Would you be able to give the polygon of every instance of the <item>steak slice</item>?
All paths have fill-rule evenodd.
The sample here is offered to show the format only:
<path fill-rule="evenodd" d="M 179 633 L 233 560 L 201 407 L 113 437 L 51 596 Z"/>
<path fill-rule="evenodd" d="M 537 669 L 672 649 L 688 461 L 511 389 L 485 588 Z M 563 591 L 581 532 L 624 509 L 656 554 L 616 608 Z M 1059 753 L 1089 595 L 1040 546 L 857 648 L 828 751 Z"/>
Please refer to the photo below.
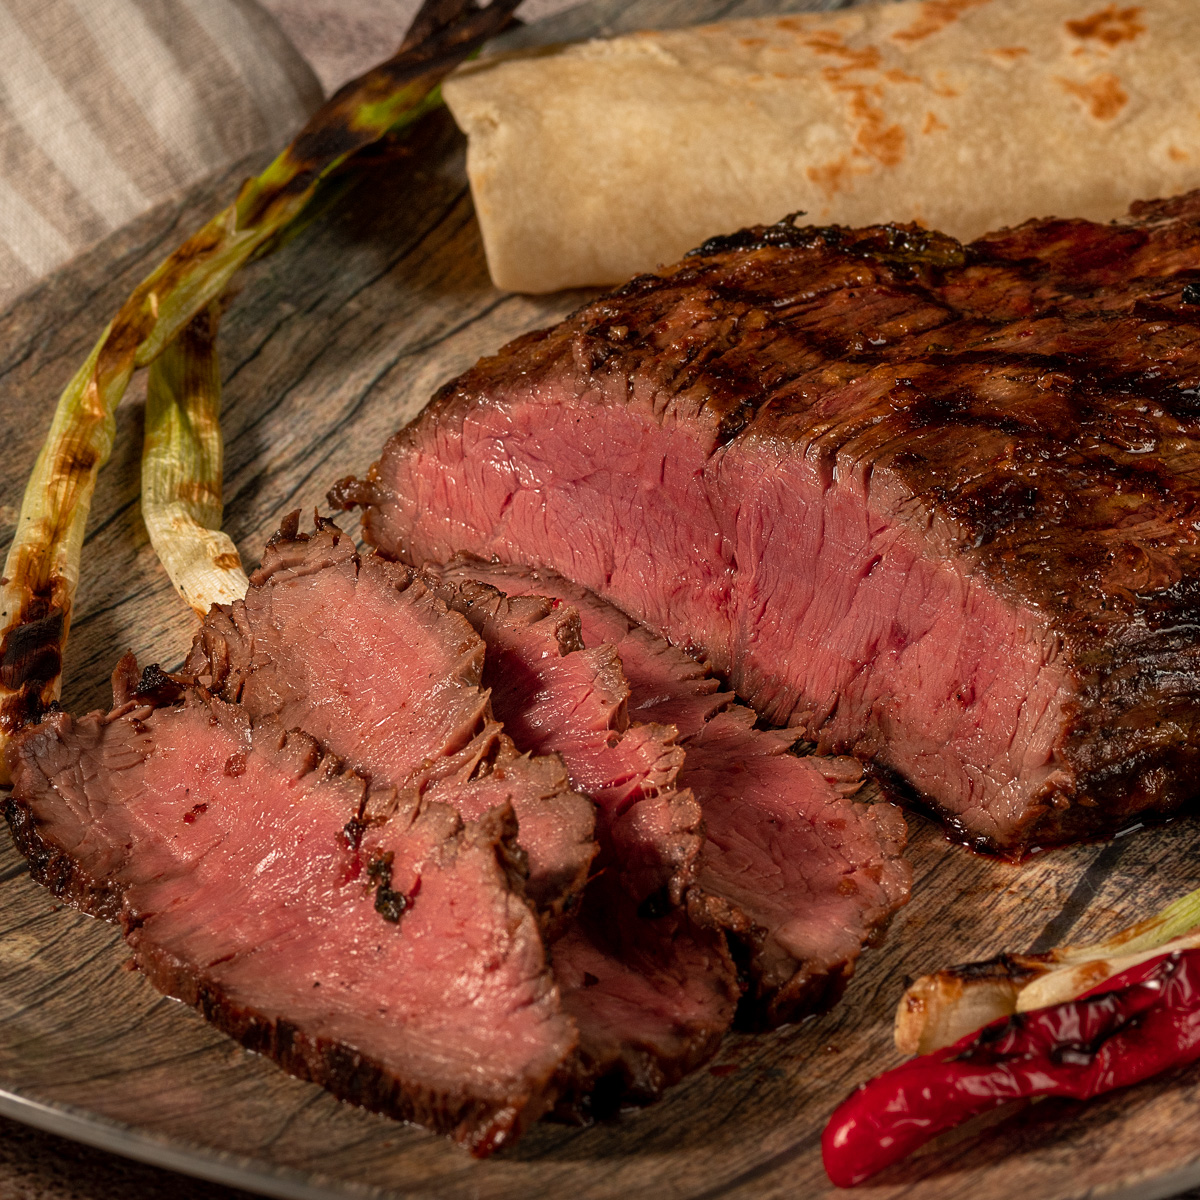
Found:
<path fill-rule="evenodd" d="M 616 647 L 595 640 L 585 649 L 577 610 L 546 597 L 527 593 L 511 598 L 490 584 L 465 574 L 450 575 L 428 565 L 423 575 L 449 608 L 463 614 L 487 644 L 482 683 L 490 690 L 494 711 L 521 750 L 534 755 L 560 754 L 573 787 L 587 794 L 599 807 L 597 834 L 607 849 L 606 870 L 620 870 L 624 888 L 638 904 L 662 890 L 669 906 L 677 906 L 694 878 L 702 838 L 700 808 L 690 791 L 676 788 L 676 778 L 685 760 L 674 726 L 657 722 L 630 722 L 627 709 L 630 692 Z"/>
<path fill-rule="evenodd" d="M 709 242 L 690 257 L 583 307 L 557 327 L 523 336 L 443 388 L 422 415 L 390 440 L 367 482 L 334 490 L 343 503 L 364 502 L 366 538 L 394 558 L 444 560 L 458 550 L 561 571 L 684 647 L 702 654 L 771 722 L 794 726 L 824 753 L 853 752 L 934 808 L 963 841 L 1007 854 L 1112 831 L 1145 816 L 1171 814 L 1191 802 L 1200 784 L 1200 645 L 1192 634 L 1200 615 L 1200 336 L 1193 300 L 1200 280 L 1200 192 L 1135 207 L 1124 222 L 1038 221 L 966 245 L 916 227 L 759 227 Z"/>
<path fill-rule="evenodd" d="M 901 855 L 906 839 L 905 821 L 891 804 L 860 804 L 849 799 L 861 784 L 861 768 L 851 759 L 792 755 L 796 732 L 755 729 L 753 712 L 720 687 L 705 667 L 583 588 L 552 572 L 459 558 L 441 571 L 446 580 L 482 580 L 516 595 L 537 592 L 575 606 L 585 644 L 607 643 L 616 649 L 628 681 L 630 713 L 677 726 L 685 756 L 676 781 L 699 801 L 706 835 L 686 900 L 696 921 L 732 935 L 750 984 L 741 1015 L 752 1024 L 775 1025 L 830 1005 L 840 996 L 864 944 L 880 934 L 895 911 L 908 899 L 911 871 Z"/>
<path fill-rule="evenodd" d="M 345 1100 L 446 1133 L 481 1156 L 515 1137 L 554 1102 L 577 1039 L 572 1020 L 562 1012 L 534 915 L 523 897 L 515 819 L 507 804 L 465 825 L 452 808 L 403 790 L 373 788 L 323 753 L 312 738 L 269 719 L 252 729 L 244 711 L 190 687 L 180 703 L 159 707 L 138 697 L 76 720 L 61 712 L 15 736 L 8 753 L 15 787 L 6 814 L 38 880 L 88 911 L 120 919 L 137 964 L 158 988 L 199 1008 L 218 1027 L 298 1076 L 323 1084 Z"/>
<path fill-rule="evenodd" d="M 531 861 L 527 890 L 554 933 L 579 899 L 595 852 L 593 805 L 572 790 L 557 758 L 521 756 L 493 716 L 481 680 L 485 648 L 480 638 L 405 568 L 371 556 L 360 558 L 352 541 L 331 522 L 320 520 L 313 536 L 298 533 L 298 514 L 292 514 L 269 544 L 244 600 L 212 607 L 196 637 L 185 670 L 228 702 L 240 704 L 253 723 L 276 718 L 286 729 L 301 728 L 374 783 L 426 794 L 457 809 L 469 821 L 505 802 L 512 804 L 520 826 L 520 840 Z M 475 768 L 483 761 L 490 769 L 481 775 Z"/>
<path fill-rule="evenodd" d="M 652 1103 L 663 1091 L 712 1058 L 733 1022 L 740 995 L 736 972 L 723 939 L 695 926 L 685 911 L 676 910 L 660 916 L 647 916 L 612 876 L 601 875 L 588 887 L 578 919 L 551 948 L 554 973 L 561 992 L 563 1010 L 573 1017 L 580 1033 L 576 1075 L 559 1104 L 558 1115 L 577 1119 L 610 1115 L 623 1105 Z"/>
<path fill-rule="evenodd" d="M 770 1028 L 831 1006 L 842 994 L 864 946 L 881 937 L 893 915 L 909 898 L 912 871 L 901 855 L 908 835 L 904 818 L 888 803 L 862 804 L 849 799 L 861 786 L 861 767 L 851 759 L 793 755 L 794 733 L 755 730 L 752 710 L 738 704 L 720 713 L 686 743 L 687 763 L 681 778 L 701 800 L 707 835 L 689 907 L 698 920 L 730 931 L 740 944 L 752 984 L 743 1014 L 749 1023 Z"/>
<path fill-rule="evenodd" d="M 625 1103 L 648 1103 L 714 1054 L 732 1022 L 740 994 L 735 968 L 721 935 L 697 927 L 678 906 L 694 878 L 702 839 L 699 807 L 691 792 L 674 787 L 684 756 L 672 725 L 630 723 L 626 710 L 630 691 L 614 646 L 599 644 L 585 650 L 577 610 L 540 595 L 509 597 L 485 582 L 430 566 L 424 577 L 451 609 L 463 613 L 487 643 L 483 680 L 490 689 L 495 713 L 524 751 L 561 754 L 573 784 L 598 803 L 599 871 L 586 890 L 577 920 L 551 950 L 564 1010 L 574 1017 L 580 1034 L 576 1077 L 559 1106 L 560 1115 L 581 1118 L 604 1114 Z"/>

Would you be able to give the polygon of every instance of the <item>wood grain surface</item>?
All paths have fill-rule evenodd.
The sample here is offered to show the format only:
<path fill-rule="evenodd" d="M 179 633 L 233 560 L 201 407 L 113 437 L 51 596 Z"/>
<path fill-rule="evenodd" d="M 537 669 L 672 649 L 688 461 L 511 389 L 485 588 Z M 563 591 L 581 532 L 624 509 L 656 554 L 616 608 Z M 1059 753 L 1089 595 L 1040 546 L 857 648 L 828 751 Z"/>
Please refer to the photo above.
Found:
<path fill-rule="evenodd" d="M 577 1200 L 824 1196 L 832 1191 L 820 1167 L 818 1138 L 829 1111 L 859 1081 L 899 1060 L 890 1039 L 892 1012 L 906 975 L 999 952 L 1101 936 L 1200 884 L 1200 826 L 1188 819 L 1095 846 L 1039 854 L 1021 868 L 971 856 L 913 817 L 914 894 L 882 947 L 867 953 L 844 1001 L 831 1013 L 766 1036 L 730 1036 L 716 1059 L 653 1106 L 586 1129 L 543 1123 L 515 1149 L 478 1164 L 439 1139 L 351 1108 L 237 1047 L 132 972 L 116 929 L 67 910 L 33 884 L 7 838 L 0 853 L 0 1112 L 123 1153 L 275 1196 L 380 1195 L 482 1200 L 568 1195 Z M 464 176 L 462 141 L 444 113 L 434 115 L 405 146 L 391 147 L 341 200 L 275 256 L 249 269 L 221 332 L 227 439 L 227 528 L 251 564 L 285 511 L 319 507 L 332 480 L 366 468 L 389 433 L 415 413 L 438 384 L 514 335 L 565 316 L 581 295 L 526 298 L 497 293 L 488 281 Z M 1048 1102 L 940 1144 L 858 1190 L 864 1199 L 1159 1197 L 1200 1182 L 1200 1069 L 1181 1072 L 1085 1106 Z M 145 271 L 233 193 L 249 162 L 119 233 L 0 316 L 0 426 L 6 465 L 0 484 L 0 525 L 12 528 L 24 483 L 57 395 L 109 315 Z M 107 705 L 109 672 L 124 649 L 169 666 L 179 664 L 196 623 L 158 568 L 137 508 L 142 396 L 136 385 L 119 412 L 116 449 L 96 492 L 63 701 L 73 711 Z M 619 28 L 679 18 L 680 3 L 591 5 L 592 22 Z M 686 5 L 692 19 L 740 10 L 734 3 Z"/>

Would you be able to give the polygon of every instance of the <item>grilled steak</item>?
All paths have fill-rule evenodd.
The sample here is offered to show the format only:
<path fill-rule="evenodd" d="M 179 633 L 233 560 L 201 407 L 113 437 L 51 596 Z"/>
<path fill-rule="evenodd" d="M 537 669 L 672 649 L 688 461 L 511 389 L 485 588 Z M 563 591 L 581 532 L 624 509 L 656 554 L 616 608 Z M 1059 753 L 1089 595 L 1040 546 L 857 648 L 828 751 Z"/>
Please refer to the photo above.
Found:
<path fill-rule="evenodd" d="M 593 806 L 572 790 L 557 758 L 521 756 L 489 712 L 487 692 L 480 689 L 485 644 L 408 570 L 372 556 L 360 559 L 351 540 L 329 521 L 321 521 L 314 535 L 299 534 L 294 513 L 269 545 L 244 601 L 212 608 L 197 636 L 185 670 L 226 700 L 240 704 L 254 724 L 275 717 L 286 729 L 300 728 L 375 783 L 412 789 L 448 804 L 470 821 L 503 803 L 511 803 L 520 825 L 520 843 L 531 859 L 527 889 L 554 933 L 579 898 L 595 851 Z M 472 771 L 483 760 L 491 767 L 482 776 Z"/>
<path fill-rule="evenodd" d="M 907 834 L 902 816 L 889 804 L 864 805 L 848 799 L 861 786 L 861 769 L 853 760 L 789 754 L 796 732 L 754 729 L 754 712 L 734 701 L 701 664 L 636 624 L 604 600 L 552 572 L 461 558 L 440 571 L 446 580 L 484 580 L 512 594 L 539 593 L 570 603 L 579 614 L 584 643 L 612 645 L 620 658 L 629 689 L 628 706 L 631 716 L 676 727 L 685 756 L 676 782 L 700 803 L 706 833 L 686 901 L 695 921 L 731 935 L 749 975 L 742 1019 L 758 1025 L 774 1025 L 827 1006 L 839 997 L 865 942 L 874 937 L 907 899 L 911 873 L 900 855 Z"/>
<path fill-rule="evenodd" d="M 662 890 L 670 907 L 678 905 L 693 878 L 702 839 L 700 807 L 689 790 L 676 788 L 676 778 L 685 760 L 674 725 L 629 720 L 627 707 L 630 691 L 616 647 L 596 639 L 585 649 L 577 610 L 530 592 L 512 599 L 492 585 L 468 574 L 448 574 L 427 566 L 425 576 L 448 606 L 465 615 L 487 644 L 483 676 L 496 715 L 521 750 L 534 755 L 560 754 L 573 786 L 588 795 L 600 808 L 597 835 L 606 848 L 606 871 L 619 871 L 625 891 L 639 904 Z"/>
<path fill-rule="evenodd" d="M 366 537 L 393 557 L 442 560 L 459 550 L 562 571 L 684 647 L 703 653 L 762 714 L 815 740 L 821 752 L 854 752 L 932 807 L 968 842 L 1008 853 L 1114 830 L 1137 818 L 1176 812 L 1197 793 L 1200 585 L 1200 309 L 1200 192 L 1136 207 L 1124 223 L 1040 220 L 965 245 L 915 227 L 761 227 L 712 241 L 677 265 L 637 279 L 549 330 L 525 335 L 444 388 L 418 419 L 391 439 L 367 483 L 340 488 L 341 501 L 366 503 Z"/>
<path fill-rule="evenodd" d="M 676 789 L 674 780 L 685 760 L 673 726 L 628 721 L 629 689 L 615 647 L 598 643 L 585 650 L 577 610 L 537 594 L 511 598 L 468 575 L 429 568 L 424 577 L 451 609 L 463 613 L 487 643 L 483 682 L 490 689 L 494 712 L 523 751 L 560 754 L 573 784 L 598 803 L 597 835 L 602 847 L 597 873 L 585 892 L 577 921 L 553 947 L 552 957 L 565 1011 L 575 1018 L 580 1036 L 576 1075 L 559 1107 L 560 1115 L 593 1116 L 628 1102 L 647 1103 L 714 1054 L 732 1022 L 740 992 L 733 963 L 721 935 L 698 928 L 678 906 L 694 878 L 702 839 L 699 806 L 690 791 Z"/>
<path fill-rule="evenodd" d="M 559 1115 L 573 1118 L 608 1115 L 622 1105 L 651 1103 L 686 1074 L 712 1058 L 733 1021 L 740 994 L 735 969 L 722 938 L 696 927 L 682 909 L 656 916 L 640 910 L 614 877 L 605 873 L 588 886 L 577 922 L 551 948 L 554 973 L 561 991 L 563 1009 L 573 1017 L 580 1032 L 576 1074 L 560 1102 Z"/>
<path fill-rule="evenodd" d="M 6 811 L 36 878 L 88 911 L 120 919 L 138 965 L 158 988 L 199 1008 L 217 1026 L 301 1077 L 320 1082 L 345 1099 L 441 1130 L 482 1155 L 515 1136 L 554 1102 L 577 1039 L 572 1020 L 562 1013 L 534 915 L 524 899 L 515 821 L 509 804 L 465 825 L 453 809 L 408 789 L 370 787 L 325 755 L 312 738 L 267 718 L 252 729 L 245 711 L 189 686 L 172 705 L 130 694 L 128 660 L 118 672 L 116 708 L 75 720 L 61 712 L 17 735 L 8 752 L 15 789 Z"/>
<path fill-rule="evenodd" d="M 729 930 L 740 943 L 753 985 L 745 1007 L 746 1020 L 769 1028 L 827 1008 L 840 997 L 865 944 L 882 935 L 891 917 L 908 899 L 912 873 L 901 855 L 908 833 L 902 816 L 890 803 L 862 804 L 849 799 L 861 786 L 861 768 L 848 758 L 798 757 L 789 752 L 795 734 L 754 729 L 752 711 L 739 704 L 719 714 L 685 743 L 687 763 L 681 778 L 700 799 L 707 833 L 696 884 L 689 896 L 689 909 L 699 921 Z"/>

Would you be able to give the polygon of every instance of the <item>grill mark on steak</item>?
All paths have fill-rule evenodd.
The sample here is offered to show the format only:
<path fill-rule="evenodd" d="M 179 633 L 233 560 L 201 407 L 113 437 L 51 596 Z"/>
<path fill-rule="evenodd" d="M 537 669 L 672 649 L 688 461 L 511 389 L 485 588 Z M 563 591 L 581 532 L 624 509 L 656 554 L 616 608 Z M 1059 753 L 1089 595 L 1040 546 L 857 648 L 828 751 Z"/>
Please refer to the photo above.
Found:
<path fill-rule="evenodd" d="M 136 698 L 76 720 L 61 712 L 17 735 L 8 751 L 15 788 L 6 808 L 18 842 L 39 879 L 84 910 L 120 920 L 138 966 L 157 988 L 194 1006 L 222 1030 L 299 1076 L 322 1084 L 344 1099 L 442 1131 L 481 1156 L 515 1137 L 555 1101 L 577 1039 L 572 1021 L 562 1013 L 535 918 L 520 892 L 515 818 L 509 805 L 465 825 L 451 808 L 407 792 L 371 790 L 302 732 L 289 733 L 269 718 L 252 729 L 245 712 L 199 689 L 186 688 L 181 701 L 165 708 Z M 394 924 L 377 908 L 377 887 L 367 864 L 386 860 L 389 890 L 407 897 L 403 920 Z M 357 846 L 343 836 L 351 820 L 364 826 Z M 127 680 L 135 669 L 128 660 L 118 672 Z"/>
<path fill-rule="evenodd" d="M 553 572 L 460 558 L 437 570 L 443 579 L 465 589 L 478 580 L 517 597 L 546 595 L 573 607 L 586 645 L 608 645 L 618 654 L 627 684 L 627 707 L 632 716 L 675 727 L 685 755 L 676 782 L 699 802 L 705 833 L 685 900 L 695 922 L 730 936 L 749 977 L 739 1016 L 744 1025 L 772 1026 L 827 1007 L 839 998 L 864 944 L 880 936 L 893 913 L 907 900 L 911 874 L 901 855 L 906 838 L 905 821 L 890 804 L 863 805 L 849 799 L 861 787 L 862 771 L 855 761 L 789 754 L 796 732 L 755 729 L 753 712 L 733 699 L 702 665 L 639 626 L 614 607 Z M 647 812 L 635 844 L 654 845 L 653 812 L 633 807 L 631 813 Z"/>
<path fill-rule="evenodd" d="M 244 600 L 212 607 L 195 639 L 185 670 L 230 703 L 238 703 L 255 723 L 271 719 L 308 732 L 363 775 L 402 791 L 410 789 L 450 805 L 467 820 L 480 820 L 489 809 L 511 802 L 520 824 L 520 843 L 531 859 L 527 891 L 553 937 L 578 903 L 595 850 L 593 805 L 573 791 L 558 759 L 521 755 L 491 713 L 488 691 L 481 687 L 485 645 L 463 618 L 452 612 L 408 568 L 356 553 L 353 543 L 332 522 L 320 519 L 313 535 L 300 534 L 295 513 L 272 538 Z"/>
<path fill-rule="evenodd" d="M 672 725 L 628 721 L 629 689 L 615 647 L 597 642 L 585 649 L 578 611 L 553 599 L 531 594 L 509 597 L 495 587 L 468 576 L 428 566 L 422 576 L 452 610 L 463 613 L 487 644 L 483 676 L 497 715 L 523 751 L 561 755 L 574 786 L 597 801 L 598 868 L 583 897 L 577 921 L 552 947 L 553 964 L 565 1011 L 575 1018 L 580 1035 L 576 1075 L 558 1107 L 558 1115 L 578 1120 L 609 1114 L 625 1103 L 648 1103 L 714 1054 L 732 1022 L 740 993 L 734 965 L 721 936 L 697 927 L 678 907 L 694 879 L 702 839 L 700 809 L 691 791 L 674 786 L 684 759 Z"/>
<path fill-rule="evenodd" d="M 416 422 L 396 435 L 353 499 L 366 500 L 365 536 L 391 556 L 418 562 L 464 551 L 561 570 L 683 646 L 702 653 L 770 721 L 796 726 L 824 752 L 852 752 L 901 777 L 972 844 L 1007 853 L 1116 830 L 1134 818 L 1174 813 L 1193 800 L 1200 777 L 1195 581 L 1200 578 L 1200 474 L 1190 393 L 1200 387 L 1200 322 L 1182 294 L 1200 270 L 1200 192 L 1135 208 L 1126 222 L 1033 221 L 960 248 L 916 230 L 752 230 L 585 306 L 557 328 L 519 339 L 444 388 Z M 907 254 L 908 238 L 934 247 Z"/>

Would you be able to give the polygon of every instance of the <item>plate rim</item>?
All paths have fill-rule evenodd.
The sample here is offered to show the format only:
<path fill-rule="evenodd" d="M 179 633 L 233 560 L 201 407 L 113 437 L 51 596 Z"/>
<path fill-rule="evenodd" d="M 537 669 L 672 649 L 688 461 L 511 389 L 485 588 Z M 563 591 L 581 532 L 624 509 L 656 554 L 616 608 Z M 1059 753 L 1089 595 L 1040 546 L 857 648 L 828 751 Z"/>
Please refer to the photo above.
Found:
<path fill-rule="evenodd" d="M 367 1197 L 384 1195 L 378 1188 L 342 1183 L 330 1178 L 326 1184 L 314 1182 L 322 1177 L 293 1168 L 271 1165 L 261 1158 L 216 1151 L 199 1144 L 157 1137 L 92 1111 L 66 1104 L 52 1104 L 29 1097 L 0 1083 L 0 1115 L 27 1126 L 116 1155 L 181 1174 L 279 1200 L 344 1200 L 348 1197 Z M 399 1197 L 405 1194 L 392 1191 L 388 1194 Z"/>

